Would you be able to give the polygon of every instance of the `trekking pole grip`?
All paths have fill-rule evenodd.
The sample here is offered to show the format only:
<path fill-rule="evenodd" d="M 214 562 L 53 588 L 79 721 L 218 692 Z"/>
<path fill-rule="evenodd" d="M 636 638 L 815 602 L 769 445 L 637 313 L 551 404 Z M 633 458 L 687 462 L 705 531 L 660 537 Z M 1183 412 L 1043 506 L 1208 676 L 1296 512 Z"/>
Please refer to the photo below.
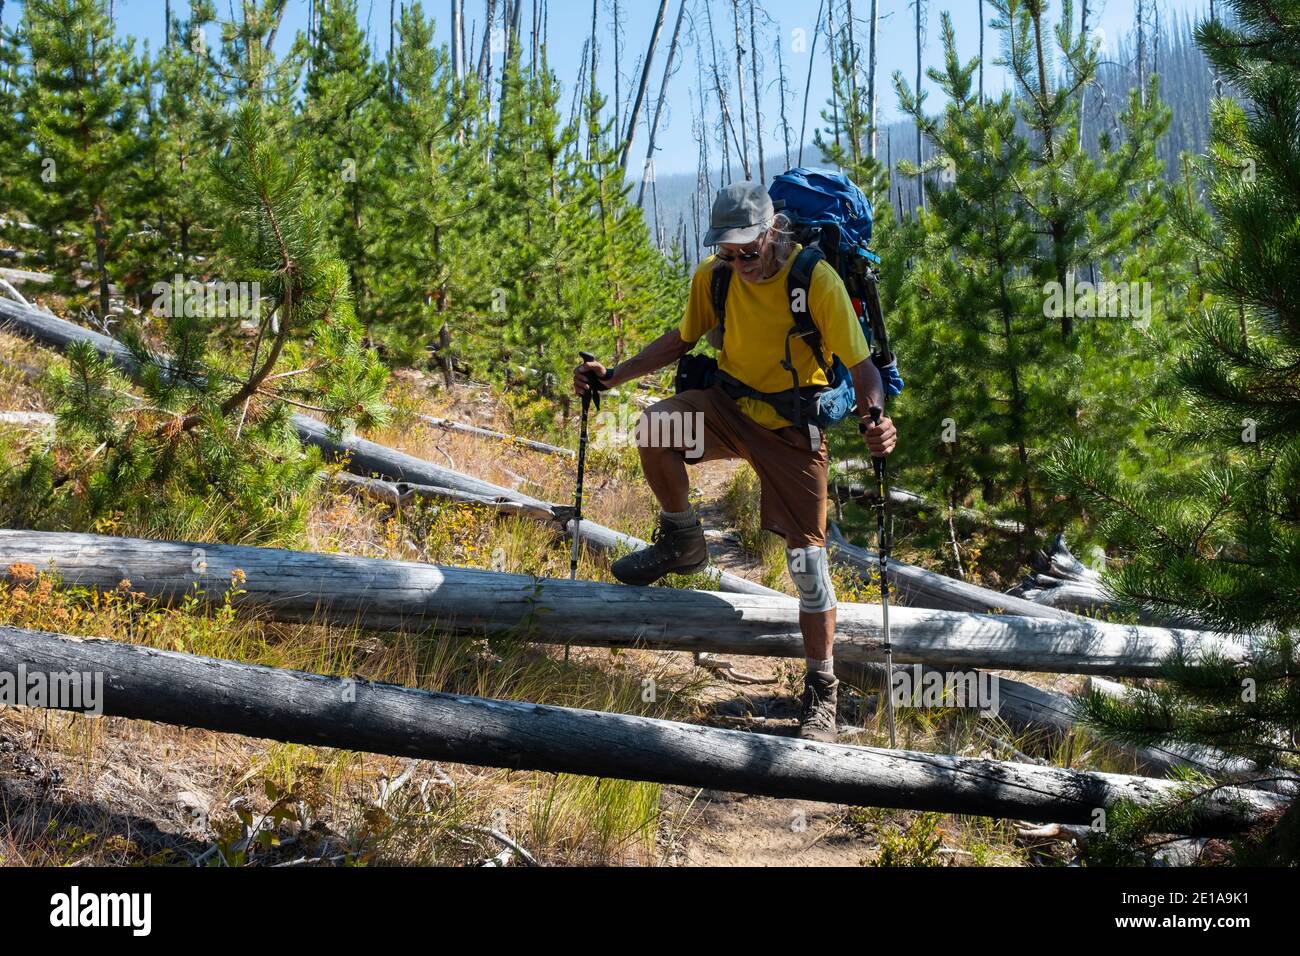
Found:
<path fill-rule="evenodd" d="M 606 369 L 605 375 L 601 376 L 590 370 L 585 374 L 591 389 L 583 395 L 584 408 L 590 402 L 594 400 L 596 408 L 600 409 L 600 391 L 608 390 L 610 386 L 606 385 L 603 380 L 612 377 L 613 369 Z M 584 362 L 588 363 L 598 361 L 594 355 L 585 351 L 579 351 L 579 355 Z"/>
<path fill-rule="evenodd" d="M 873 456 L 873 466 L 877 479 L 883 479 L 885 467 L 885 458 Z M 869 407 L 868 412 L 873 425 L 879 425 L 883 414 L 883 409 L 879 406 L 874 405 Z M 866 426 L 860 420 L 859 424 L 860 432 L 865 434 Z"/>

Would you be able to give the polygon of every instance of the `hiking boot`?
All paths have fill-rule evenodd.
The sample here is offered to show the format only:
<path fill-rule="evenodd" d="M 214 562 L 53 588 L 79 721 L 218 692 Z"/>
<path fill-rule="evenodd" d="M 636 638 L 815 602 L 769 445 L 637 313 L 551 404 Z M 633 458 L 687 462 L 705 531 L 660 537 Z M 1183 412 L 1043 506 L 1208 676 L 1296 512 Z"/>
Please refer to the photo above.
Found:
<path fill-rule="evenodd" d="M 623 557 L 612 563 L 611 572 L 622 583 L 636 585 L 649 585 L 670 573 L 693 573 L 704 569 L 710 562 L 702 524 L 697 516 L 690 524 L 679 526 L 661 515 L 659 525 L 653 534 L 650 546 Z"/>
<path fill-rule="evenodd" d="M 810 670 L 805 677 L 805 688 L 802 699 L 799 738 L 820 742 L 833 743 L 837 741 L 837 726 L 836 721 L 838 680 L 832 675 Z"/>

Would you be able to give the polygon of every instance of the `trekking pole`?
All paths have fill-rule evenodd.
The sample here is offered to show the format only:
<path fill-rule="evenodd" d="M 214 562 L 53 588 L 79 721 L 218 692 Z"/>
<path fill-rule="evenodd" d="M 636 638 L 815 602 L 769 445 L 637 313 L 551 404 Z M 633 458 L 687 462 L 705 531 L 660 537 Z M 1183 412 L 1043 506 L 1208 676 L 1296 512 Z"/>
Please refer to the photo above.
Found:
<path fill-rule="evenodd" d="M 585 466 L 585 457 L 588 439 L 588 420 L 589 406 L 594 402 L 598 411 L 600 407 L 600 398 L 597 389 L 597 377 L 594 372 L 588 372 L 588 380 L 591 386 L 587 392 L 582 395 L 582 404 L 580 438 L 577 463 L 577 478 L 573 525 L 573 535 L 570 562 L 570 580 L 576 579 L 580 536 L 579 531 L 582 514 L 582 502 Z M 579 353 L 584 362 L 596 362 L 595 356 L 589 353 L 581 351 Z"/>
<path fill-rule="evenodd" d="M 585 457 L 588 439 L 588 422 L 589 408 L 593 401 L 599 411 L 600 402 L 596 374 L 588 371 L 589 390 L 582 395 L 580 438 L 577 462 L 577 476 L 570 562 L 570 580 L 576 580 L 580 537 L 580 525 L 582 517 L 582 502 L 585 466 Z M 596 361 L 595 356 L 584 351 L 578 352 L 584 362 Z M 566 643 L 564 660 L 569 660 L 569 647 Z"/>
<path fill-rule="evenodd" d="M 888 490 L 886 480 L 886 458 L 873 456 L 873 467 L 877 481 L 877 498 L 876 507 L 878 538 L 878 555 L 881 584 L 882 627 L 886 664 L 885 694 L 887 719 L 891 748 L 896 747 L 896 735 L 894 705 L 892 694 L 892 647 L 890 638 L 888 561 L 891 543 L 887 517 Z M 883 411 L 880 406 L 871 406 L 869 412 L 873 425 L 879 425 Z"/>

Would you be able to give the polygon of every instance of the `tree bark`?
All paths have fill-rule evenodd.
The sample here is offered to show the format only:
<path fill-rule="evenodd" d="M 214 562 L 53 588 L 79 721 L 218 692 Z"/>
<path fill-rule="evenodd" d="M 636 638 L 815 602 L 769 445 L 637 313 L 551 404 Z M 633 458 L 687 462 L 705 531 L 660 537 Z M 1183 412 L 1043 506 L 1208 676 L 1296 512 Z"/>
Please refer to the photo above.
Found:
<path fill-rule="evenodd" d="M 657 132 L 665 101 L 667 84 L 671 76 L 686 7 L 687 0 L 682 0 L 676 20 L 659 93 L 650 128 L 646 156 L 646 169 L 652 170 L 653 157 L 656 146 Z M 638 209 L 642 208 L 647 176 L 643 173 L 638 191 L 637 202 Z M 630 136 L 626 147 L 630 148 Z"/>
<path fill-rule="evenodd" d="M 740 144 L 742 164 L 746 181 L 753 178 L 749 152 L 746 101 L 743 62 L 743 46 L 739 13 L 739 0 L 732 0 L 738 86 L 737 93 L 740 111 Z"/>
<path fill-rule="evenodd" d="M 219 601 L 235 570 L 243 571 L 242 593 L 231 598 L 281 621 L 328 621 L 374 629 L 431 628 L 476 634 L 519 633 L 538 643 L 804 657 L 798 602 L 790 597 L 628 586 L 346 556 L 250 547 L 45 532 L 0 530 L 0 570 L 17 564 L 58 571 L 61 585 L 113 590 L 126 578 L 134 590 L 163 601 L 182 601 L 202 591 L 202 600 Z M 1159 676 L 1165 661 L 1180 647 L 1193 662 L 1202 652 L 1217 652 L 1229 660 L 1246 661 L 1249 647 L 1213 634 L 1083 621 L 1075 622 L 891 607 L 891 639 L 894 661 L 960 669 L 967 667 L 1110 676 Z M 842 602 L 837 609 L 837 659 L 883 660 L 880 607 Z"/>
<path fill-rule="evenodd" d="M 825 0 L 820 0 L 817 17 L 814 23 L 811 46 L 809 52 L 809 66 L 805 86 L 805 92 L 803 101 L 798 160 L 798 165 L 803 166 L 803 154 L 806 135 L 806 129 L 809 95 L 811 90 L 813 66 L 815 62 L 815 48 L 820 29 L 822 14 L 825 4 Z"/>
<path fill-rule="evenodd" d="M 916 75 L 916 94 L 919 98 L 921 94 L 923 74 L 922 61 L 923 32 L 922 25 L 924 0 L 913 0 L 915 7 L 916 45 L 917 64 Z M 917 178 L 918 200 L 918 208 L 923 214 L 926 208 L 926 201 L 924 191 L 924 173 L 918 170 Z M 922 131 L 920 120 L 918 118 L 916 133 L 917 155 L 917 164 L 919 168 L 924 161 Z"/>
<path fill-rule="evenodd" d="M 1179 798 L 1176 782 L 935 754 L 826 744 L 627 715 L 423 691 L 403 687 L 239 663 L 99 639 L 89 639 L 0 627 L 0 670 L 104 674 L 104 714 L 307 745 L 486 766 L 645 781 L 817 801 L 1013 818 L 1036 822 L 1093 823 L 1096 811 L 1127 800 L 1146 806 Z M 1190 833 L 1210 835 L 1237 831 L 1286 806 L 1277 795 L 1225 788 L 1197 800 Z"/>
<path fill-rule="evenodd" d="M 664 14 L 668 13 L 668 0 L 659 0 L 659 12 L 655 14 L 654 29 L 650 31 L 650 47 L 646 49 L 645 65 L 641 67 L 641 82 L 637 84 L 637 94 L 632 101 L 632 112 L 628 117 L 628 131 L 623 140 L 623 149 L 619 154 L 619 167 L 624 173 L 628 173 L 628 157 L 632 149 L 632 140 L 637 134 L 637 118 L 641 116 L 641 105 L 646 97 L 646 87 L 650 85 L 650 69 L 654 64 L 654 50 L 659 47 L 659 35 L 663 33 Z M 681 27 L 681 13 L 677 17 L 677 26 Z M 668 74 L 664 72 L 664 83 L 668 83 Z M 676 46 L 676 34 L 673 34 L 673 46 Z M 668 60 L 668 68 L 672 69 L 672 59 Z M 659 121 L 659 113 L 655 112 L 655 122 Z M 660 93 L 660 105 L 664 96 Z"/>
<path fill-rule="evenodd" d="M 754 97 L 754 108 L 755 138 L 759 168 L 759 181 L 766 184 L 765 159 L 762 138 L 761 115 L 761 102 L 755 18 L 755 0 L 749 0 L 750 60 Z"/>
<path fill-rule="evenodd" d="M 955 579 L 891 558 L 889 563 L 890 583 L 894 593 L 909 606 L 980 614 L 999 613 L 1069 622 L 1086 623 L 1086 619 L 1071 613 Z M 851 567 L 865 575 L 878 573 L 878 560 L 874 552 L 848 543 L 834 523 L 828 523 L 827 539 L 833 561 Z"/>
<path fill-rule="evenodd" d="M 877 135 L 877 48 L 879 0 L 871 0 L 868 65 L 868 121 L 870 129 L 870 154 L 873 160 L 877 158 L 878 141 Z"/>
<path fill-rule="evenodd" d="M 457 88 L 461 87 L 464 81 L 465 68 L 463 7 L 463 0 L 451 0 L 451 43 L 453 67 Z"/>

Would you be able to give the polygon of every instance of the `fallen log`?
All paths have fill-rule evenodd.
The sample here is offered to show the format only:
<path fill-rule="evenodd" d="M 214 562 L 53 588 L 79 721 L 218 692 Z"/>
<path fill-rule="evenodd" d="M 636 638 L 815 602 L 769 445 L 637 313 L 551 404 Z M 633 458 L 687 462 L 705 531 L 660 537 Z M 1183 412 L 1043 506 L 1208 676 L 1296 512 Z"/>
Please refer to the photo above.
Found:
<path fill-rule="evenodd" d="M 1085 566 L 1073 555 L 1061 534 L 1056 534 L 1046 551 L 1038 551 L 1030 558 L 1033 572 L 1008 592 L 1037 604 L 1094 615 L 1113 611 L 1113 597 L 1104 587 L 1099 573 Z"/>
<path fill-rule="evenodd" d="M 1144 806 L 1176 802 L 1184 793 L 1173 782 L 937 754 L 849 747 L 626 715 L 449 694 L 237 663 L 122 643 L 0 627 L 0 672 L 103 674 L 103 714 L 308 745 L 476 765 L 644 781 L 835 803 L 1001 817 L 1048 823 L 1094 823 L 1097 812 L 1128 800 Z M 1241 831 L 1286 805 L 1277 795 L 1222 788 L 1194 799 L 1190 835 L 1212 835 Z"/>
<path fill-rule="evenodd" d="M 334 438 L 325 424 L 303 416 L 294 416 L 294 423 L 301 439 L 342 460 L 348 471 L 365 476 L 379 475 L 396 483 L 446 488 L 492 500 L 515 501 L 531 513 L 561 513 L 563 507 L 429 462 L 356 436 Z M 636 537 L 619 532 L 584 518 L 581 524 L 580 538 L 588 546 L 601 552 L 612 552 L 622 549 L 633 551 L 647 547 L 648 543 Z M 735 593 L 777 596 L 781 592 L 712 567 L 708 571 L 708 580 L 720 590 Z M 571 515 L 564 518 L 564 531 L 571 539 L 573 527 Z"/>
<path fill-rule="evenodd" d="M 376 478 L 368 478 L 347 472 L 338 472 L 332 479 L 349 492 L 361 495 L 394 507 L 407 507 L 419 500 L 443 500 L 479 505 L 493 509 L 503 514 L 519 516 L 566 525 L 573 517 L 573 508 L 566 506 L 549 506 L 543 509 L 521 502 L 435 486 L 410 484 L 406 482 L 391 482 Z"/>
<path fill-rule="evenodd" d="M 1180 758 L 1189 766 L 1206 768 L 1209 773 L 1217 775 L 1228 774 L 1239 778 L 1263 774 L 1269 778 L 1258 785 L 1263 789 L 1294 795 L 1300 791 L 1300 777 L 1283 770 L 1264 771 L 1251 759 L 1229 755 L 1217 748 L 1200 744 L 1173 742 L 1162 745 L 1135 749 L 1174 755 Z M 1116 700 L 1132 700 L 1143 692 L 1139 689 L 1092 674 L 1087 678 L 1085 686 L 1088 693 L 1098 693 Z"/>
<path fill-rule="evenodd" d="M 1080 616 L 951 578 L 891 558 L 889 565 L 890 583 L 894 593 L 911 607 L 982 613 L 998 613 L 1063 621 L 1085 622 Z M 849 567 L 866 576 L 878 573 L 878 558 L 874 552 L 848 543 L 835 523 L 827 521 L 827 539 L 832 561 Z"/>
<path fill-rule="evenodd" d="M 989 527 L 1013 535 L 1022 535 L 1024 526 L 1016 521 L 995 518 L 975 509 L 959 506 L 955 508 L 933 502 L 918 494 L 891 486 L 887 491 L 889 504 L 914 516 L 924 512 L 941 519 L 947 519 L 949 515 L 965 529 L 976 527 Z M 868 459 L 848 459 L 834 465 L 832 481 L 835 492 L 865 507 L 874 508 L 878 495 L 877 487 L 868 482 L 860 484 L 843 482 L 839 478 L 857 473 L 869 475 L 873 466 Z"/>
<path fill-rule="evenodd" d="M 447 488 L 491 499 L 510 500 L 543 512 L 560 507 L 516 491 L 439 466 L 419 458 L 355 436 L 336 436 L 324 423 L 295 412 L 291 419 L 301 441 L 321 448 L 331 460 L 342 460 L 348 471 L 367 477 L 379 476 L 394 482 Z M 139 375 L 138 363 L 125 346 L 110 337 L 0 297 L 0 325 L 62 352 L 74 341 L 86 341 L 129 376 Z M 580 537 L 587 545 L 599 551 L 640 550 L 648 543 L 585 519 L 581 522 Z M 737 593 L 777 595 L 781 593 L 736 575 L 710 567 L 707 578 L 720 590 Z M 572 536 L 572 518 L 566 523 L 565 532 Z"/>
<path fill-rule="evenodd" d="M 1036 687 L 1024 682 L 996 675 L 996 686 L 999 699 L 997 716 L 1014 729 L 1036 732 L 1043 731 L 1054 737 L 1063 737 L 1078 730 L 1077 711 L 1080 701 L 1072 695 Z M 1226 775 L 1236 778 L 1257 773 L 1259 769 L 1253 762 L 1232 757 L 1216 749 L 1173 744 L 1165 746 L 1137 746 L 1107 741 L 1106 746 L 1135 760 L 1140 773 L 1163 777 L 1178 767 L 1190 768 L 1220 779 Z M 861 687 L 884 687 L 885 667 L 881 664 L 836 661 L 836 675 Z M 1090 688 L 1103 684 L 1113 688 L 1124 686 L 1104 678 L 1090 677 Z M 924 665 L 923 672 L 936 672 L 936 668 Z M 1263 789 L 1278 790 L 1274 785 Z"/>
<path fill-rule="evenodd" d="M 573 450 L 538 441 L 496 431 L 447 419 L 418 414 L 417 418 L 430 425 L 447 431 L 500 441 L 513 447 L 520 447 L 543 453 L 573 458 L 577 456 Z"/>
<path fill-rule="evenodd" d="M 797 601 L 793 598 L 563 580 L 416 563 L 249 547 L 0 529 L 0 568 L 13 577 L 13 564 L 56 570 L 63 583 L 109 591 L 128 579 L 131 589 L 164 601 L 179 601 L 201 590 L 203 599 L 218 601 L 236 570 L 244 574 L 238 603 L 260 609 L 277 620 L 331 622 L 377 629 L 434 628 L 475 633 L 523 633 L 528 640 L 551 644 L 792 657 L 804 657 Z M 966 667 L 1121 676 L 1157 676 L 1165 659 L 1180 647 L 1192 662 L 1210 650 L 1230 660 L 1246 660 L 1246 646 L 1211 634 L 1082 621 L 1077 624 L 1010 616 L 974 615 L 903 607 L 890 609 L 894 661 L 960 669 Z M 840 603 L 837 615 L 837 659 L 882 660 L 881 609 L 877 605 Z"/>
<path fill-rule="evenodd" d="M 57 420 L 55 415 L 47 413 L 24 411 L 5 411 L 0 413 L 0 424 L 8 425 L 25 428 L 50 429 L 54 428 Z"/>

